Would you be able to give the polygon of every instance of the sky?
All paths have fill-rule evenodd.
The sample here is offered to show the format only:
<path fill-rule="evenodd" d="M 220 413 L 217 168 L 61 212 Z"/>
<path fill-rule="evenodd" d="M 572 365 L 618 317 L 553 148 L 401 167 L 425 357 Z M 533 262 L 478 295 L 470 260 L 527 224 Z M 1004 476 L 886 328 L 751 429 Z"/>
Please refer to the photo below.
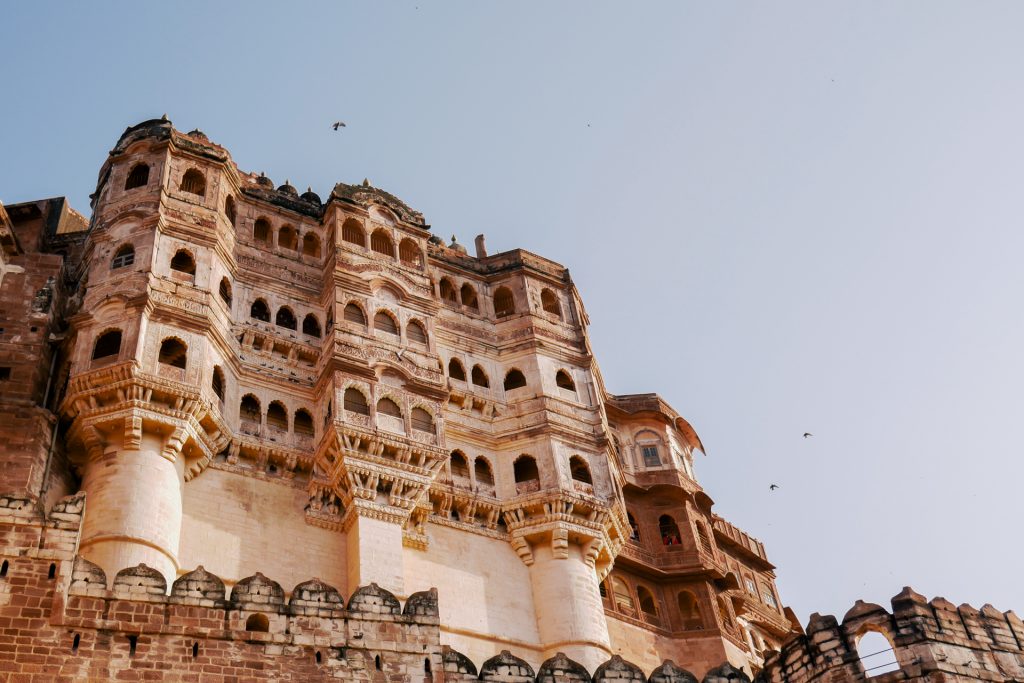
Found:
<path fill-rule="evenodd" d="M 498 3 L 406 0 L 393 2 L 13 3 L 4 8 L 0 61 L 0 200 L 7 203 L 63 194 L 83 213 L 105 156 L 126 126 L 166 113 L 180 131 L 200 128 L 229 151 L 240 167 L 328 195 L 334 182 L 368 179 L 422 211 L 437 233 L 469 245 L 484 232 L 491 252 L 522 247 L 568 265 L 589 312 L 593 345 L 610 392 L 658 392 L 694 426 L 707 449 L 696 470 L 720 514 L 766 543 L 782 598 L 805 623 L 810 612 L 842 616 L 858 598 L 884 605 L 906 585 L 930 597 L 1024 611 L 1019 502 L 1024 466 L 1016 428 L 1024 411 L 1024 267 L 1024 135 L 1024 4 L 992 2 L 612 2 Z"/>

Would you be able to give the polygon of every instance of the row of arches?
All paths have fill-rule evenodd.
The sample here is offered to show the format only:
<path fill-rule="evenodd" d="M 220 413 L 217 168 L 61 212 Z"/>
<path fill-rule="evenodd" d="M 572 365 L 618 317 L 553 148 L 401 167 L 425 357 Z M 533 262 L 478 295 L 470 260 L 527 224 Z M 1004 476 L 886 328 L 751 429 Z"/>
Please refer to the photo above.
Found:
<path fill-rule="evenodd" d="M 515 367 L 507 371 L 503 383 L 503 390 L 508 391 L 528 386 L 527 381 L 523 372 Z M 457 358 L 451 358 L 448 364 L 448 378 L 464 382 L 468 380 L 464 365 Z M 488 375 L 479 364 L 474 364 L 469 376 L 472 384 L 485 388 L 490 388 L 490 381 Z M 559 369 L 556 373 L 555 380 L 558 387 L 576 393 L 575 383 L 569 373 L 563 369 Z"/>
<path fill-rule="evenodd" d="M 162 340 L 160 345 L 157 359 L 159 364 L 184 370 L 187 366 L 188 347 L 186 343 L 177 337 L 167 337 Z M 119 328 L 111 328 L 103 331 L 95 340 L 91 357 L 92 361 L 110 359 L 119 357 L 123 339 L 123 331 Z"/>
<path fill-rule="evenodd" d="M 294 411 L 292 419 L 290 424 L 287 408 L 280 400 L 273 400 L 268 406 L 265 417 L 265 422 L 269 427 L 286 432 L 290 431 L 297 435 L 315 437 L 315 428 L 311 413 L 306 408 L 300 408 Z M 239 406 L 239 415 L 241 422 L 256 425 L 260 425 L 264 419 L 260 401 L 255 395 L 248 393 L 242 397 Z M 218 374 L 219 368 L 215 368 L 214 376 L 215 388 L 218 375 L 223 380 L 222 373 Z"/>
<path fill-rule="evenodd" d="M 632 618 L 639 618 L 648 623 L 658 626 L 664 625 L 661 607 L 653 589 L 638 582 L 632 588 L 623 576 L 614 575 L 600 585 L 600 593 L 603 600 L 613 611 Z M 686 631 L 702 630 L 706 627 L 697 596 L 689 590 L 683 590 L 675 594 L 681 630 Z"/>
<path fill-rule="evenodd" d="M 370 404 L 366 395 L 358 388 L 350 386 L 344 391 L 343 405 L 345 412 L 371 417 Z M 435 430 L 434 419 L 430 412 L 419 406 L 414 406 L 410 412 L 410 425 L 413 430 L 433 434 Z M 383 416 L 404 422 L 404 413 L 396 401 L 388 397 L 382 397 L 377 402 L 375 407 L 377 416 Z"/>
<path fill-rule="evenodd" d="M 675 519 L 670 514 L 662 514 L 658 520 L 658 538 L 661 545 L 672 548 L 683 548 L 683 538 Z M 706 552 L 711 553 L 712 549 L 710 538 L 704 524 L 698 521 L 694 525 L 699 546 Z M 630 540 L 641 544 L 645 539 L 635 518 L 631 512 L 627 511 L 627 518 L 630 529 Z"/>
<path fill-rule="evenodd" d="M 458 290 L 450 278 L 443 276 L 439 282 L 438 292 L 442 301 L 450 304 L 461 305 L 476 312 L 480 310 L 479 298 L 475 287 L 468 282 L 463 283 Z M 496 289 L 493 297 L 495 316 L 499 318 L 510 316 L 516 313 L 515 299 L 511 290 L 503 286 Z M 561 307 L 556 294 L 550 288 L 543 288 L 541 292 L 541 304 L 544 311 L 552 314 L 562 320 Z"/>
<path fill-rule="evenodd" d="M 475 481 L 476 485 L 494 486 L 494 478 L 490 463 L 484 456 L 477 456 L 473 461 L 473 478 L 470 477 L 469 459 L 462 450 L 455 450 L 450 453 L 449 467 L 454 485 Z M 523 453 L 513 462 L 513 477 L 516 485 L 540 481 L 540 476 L 537 460 L 532 456 Z M 569 460 L 571 479 L 575 481 L 592 485 L 593 482 L 589 466 L 583 456 L 573 455 Z"/>
<path fill-rule="evenodd" d="M 373 318 L 373 329 L 387 335 L 399 337 L 400 333 L 399 323 L 391 312 L 384 309 L 378 309 Z M 406 325 L 406 337 L 409 341 L 426 347 L 429 342 L 425 326 L 417 320 L 410 320 Z M 355 324 L 367 328 L 367 317 L 362 308 L 354 302 L 349 302 L 343 310 L 343 318 L 346 322 Z"/>
<path fill-rule="evenodd" d="M 269 219 L 265 217 L 259 217 L 253 223 L 253 238 L 256 242 L 271 246 L 276 243 L 277 247 L 288 252 L 298 253 L 313 258 L 320 258 L 322 252 L 320 237 L 314 232 L 308 231 L 301 235 L 295 227 L 285 224 L 279 227 L 276 232 L 276 236 Z"/>
<path fill-rule="evenodd" d="M 290 307 L 285 305 L 278 308 L 274 318 L 274 325 L 294 331 L 298 331 L 298 320 L 294 312 Z M 271 311 L 269 306 L 263 298 L 258 298 L 250 305 L 250 318 L 269 323 L 271 319 Z M 320 338 L 322 333 L 320 322 L 316 315 L 309 313 L 304 316 L 302 323 L 302 333 L 309 336 Z M 230 306 L 230 289 L 227 289 L 228 297 L 227 302 Z"/>
<path fill-rule="evenodd" d="M 397 257 L 400 262 L 406 265 L 422 269 L 423 263 L 422 251 L 417 241 L 407 237 L 398 242 Z M 372 251 L 390 258 L 396 258 L 396 253 L 394 241 L 386 228 L 378 227 L 369 234 L 369 247 Z M 342 223 L 342 241 L 367 249 L 367 235 L 362 223 L 358 220 L 350 217 Z"/>

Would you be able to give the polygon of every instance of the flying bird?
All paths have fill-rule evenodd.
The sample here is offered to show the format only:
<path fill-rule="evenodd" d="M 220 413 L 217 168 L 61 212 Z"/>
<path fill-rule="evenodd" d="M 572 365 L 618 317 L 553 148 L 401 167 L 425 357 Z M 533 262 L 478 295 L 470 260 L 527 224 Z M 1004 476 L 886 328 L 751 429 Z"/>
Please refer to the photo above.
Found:
<path fill-rule="evenodd" d="M 780 488 L 780 486 L 776 484 L 770 484 L 770 491 L 773 491 Z"/>
<path fill-rule="evenodd" d="M 813 434 L 809 432 L 805 432 L 804 434 L 803 432 L 803 438 L 805 438 L 805 439 L 813 436 Z"/>
<path fill-rule="evenodd" d="M 346 127 L 345 123 L 341 121 L 336 121 L 336 122 L 332 124 L 332 126 L 333 130 L 337 131 L 338 129 L 342 127 Z"/>

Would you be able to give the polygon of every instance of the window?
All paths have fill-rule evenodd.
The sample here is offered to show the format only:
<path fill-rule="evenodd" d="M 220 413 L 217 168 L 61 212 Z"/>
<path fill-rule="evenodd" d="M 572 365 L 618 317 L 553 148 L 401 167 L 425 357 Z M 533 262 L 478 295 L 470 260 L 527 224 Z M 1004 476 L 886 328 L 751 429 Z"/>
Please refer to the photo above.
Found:
<path fill-rule="evenodd" d="M 632 596 L 625 582 L 621 579 L 617 577 L 613 577 L 611 581 L 614 602 L 616 610 L 621 612 L 629 616 L 635 616 L 636 612 Z"/>
<path fill-rule="evenodd" d="M 382 398 L 377 402 L 377 413 L 397 418 L 402 418 L 402 413 L 397 403 L 389 398 Z"/>
<path fill-rule="evenodd" d="M 370 413 L 366 398 L 362 392 L 354 388 L 350 387 L 345 390 L 344 397 L 344 410 L 350 412 L 368 416 Z"/>
<path fill-rule="evenodd" d="M 321 249 L 319 236 L 311 232 L 305 234 L 302 241 L 302 251 L 304 255 L 317 259 L 321 257 Z"/>
<path fill-rule="evenodd" d="M 627 512 L 627 518 L 630 529 L 630 539 L 638 542 L 640 539 L 640 534 L 639 529 L 637 523 L 635 519 L 631 513 Z"/>
<path fill-rule="evenodd" d="M 193 194 L 200 196 L 205 196 L 206 182 L 204 175 L 199 171 L 195 169 L 189 169 L 183 176 L 180 186 L 180 191 Z"/>
<path fill-rule="evenodd" d="M 520 483 L 539 480 L 539 471 L 535 459 L 527 455 L 521 455 L 514 463 L 514 479 L 516 483 Z"/>
<path fill-rule="evenodd" d="M 343 310 L 343 319 L 348 322 L 352 322 L 365 327 L 366 323 L 366 319 L 365 315 L 360 307 L 353 303 L 348 303 Z"/>
<path fill-rule="evenodd" d="M 342 225 L 342 237 L 343 241 L 361 246 L 365 248 L 365 234 L 360 222 L 353 218 L 347 218 Z"/>
<path fill-rule="evenodd" d="M 658 620 L 658 611 L 656 602 L 654 597 L 650 590 L 643 586 L 638 586 L 637 591 L 638 601 L 640 609 L 646 619 L 656 623 Z"/>
<path fill-rule="evenodd" d="M 451 281 L 447 278 L 442 278 L 439 287 L 440 296 L 442 300 L 454 303 L 458 303 L 458 299 L 455 288 Z"/>
<path fill-rule="evenodd" d="M 474 310 L 478 310 L 479 307 L 477 294 L 475 288 L 468 283 L 464 283 L 461 288 L 460 293 L 461 300 L 463 305 Z"/>
<path fill-rule="evenodd" d="M 546 288 L 541 291 L 541 301 L 543 310 L 556 316 L 561 320 L 561 309 L 557 297 L 552 290 Z"/>
<path fill-rule="evenodd" d="M 97 338 L 92 356 L 93 360 L 110 357 L 115 357 L 119 354 L 122 340 L 122 334 L 121 330 L 110 330 L 103 333 Z"/>
<path fill-rule="evenodd" d="M 413 429 L 421 432 L 434 433 L 434 425 L 433 418 L 429 412 L 422 408 L 416 407 L 411 412 L 411 424 Z"/>
<path fill-rule="evenodd" d="M 477 457 L 474 462 L 474 472 L 477 485 L 494 486 L 493 472 L 489 463 L 484 457 Z"/>
<path fill-rule="evenodd" d="M 312 415 L 305 409 L 298 409 L 294 415 L 294 430 L 295 434 L 306 436 L 314 437 L 314 429 Z"/>
<path fill-rule="evenodd" d="M 122 245 L 117 251 L 111 263 L 111 269 L 117 269 L 132 265 L 134 262 L 135 251 L 133 245 Z"/>
<path fill-rule="evenodd" d="M 500 287 L 496 292 L 494 296 L 495 317 L 506 317 L 515 313 L 515 308 L 514 299 L 511 290 L 505 287 Z"/>
<path fill-rule="evenodd" d="M 175 254 L 170 263 L 171 270 L 185 273 L 194 277 L 196 271 L 196 267 L 194 259 L 190 253 L 184 249 L 180 249 Z"/>
<path fill-rule="evenodd" d="M 308 314 L 303 318 L 302 330 L 303 334 L 318 338 L 321 337 L 321 328 L 318 320 L 314 314 Z"/>
<path fill-rule="evenodd" d="M 592 485 L 592 477 L 588 466 L 586 462 L 581 456 L 575 455 L 570 458 L 570 468 L 571 478 L 575 481 L 577 481 Z"/>
<path fill-rule="evenodd" d="M 219 366 L 214 366 L 212 376 L 211 387 L 217 397 L 223 402 L 224 397 L 224 388 L 225 384 L 223 372 Z"/>
<path fill-rule="evenodd" d="M 250 394 L 246 394 L 242 399 L 240 403 L 240 417 L 242 421 L 251 422 L 258 424 L 261 422 L 261 405 L 258 399 L 254 396 Z"/>
<path fill-rule="evenodd" d="M 250 317 L 265 322 L 270 322 L 270 312 L 267 303 L 262 299 L 257 299 L 251 306 L 250 313 Z"/>
<path fill-rule="evenodd" d="M 684 631 L 703 630 L 703 621 L 697 600 L 693 593 L 687 591 L 683 591 L 678 594 L 677 603 Z"/>
<path fill-rule="evenodd" d="M 228 195 L 225 200 L 224 212 L 231 226 L 235 226 L 237 217 L 235 201 L 232 196 Z"/>
<path fill-rule="evenodd" d="M 486 388 L 489 388 L 489 381 L 487 375 L 479 365 L 474 365 L 471 372 L 472 384 Z"/>
<path fill-rule="evenodd" d="M 232 301 L 232 288 L 229 280 L 225 277 L 223 277 L 220 282 L 219 287 L 219 295 L 223 302 L 230 308 Z"/>
<path fill-rule="evenodd" d="M 657 467 L 661 465 L 660 458 L 658 452 L 658 447 L 655 445 L 646 445 L 641 447 L 645 467 Z"/>
<path fill-rule="evenodd" d="M 279 309 L 275 317 L 275 324 L 286 329 L 295 330 L 297 329 L 297 320 L 290 308 L 284 306 Z"/>
<path fill-rule="evenodd" d="M 264 614 L 260 613 L 256 613 L 249 616 L 246 621 L 246 631 L 251 632 L 269 632 L 269 618 Z"/>
<path fill-rule="evenodd" d="M 453 478 L 461 478 L 467 480 L 469 479 L 469 469 L 467 460 L 465 456 L 461 451 L 455 450 L 450 455 L 450 464 L 451 474 Z"/>
<path fill-rule="evenodd" d="M 761 585 L 762 590 L 761 592 L 764 601 L 766 605 L 773 608 L 777 608 L 777 602 L 775 599 L 774 594 L 770 586 L 766 584 Z"/>
<path fill-rule="evenodd" d="M 271 426 L 283 431 L 288 431 L 288 420 L 287 411 L 282 403 L 278 401 L 273 401 L 270 405 L 267 412 L 267 423 Z"/>
<path fill-rule="evenodd" d="M 374 323 L 374 329 L 391 335 L 398 336 L 399 334 L 399 330 L 394 318 L 386 312 L 379 311 L 375 314 Z"/>
<path fill-rule="evenodd" d="M 866 678 L 872 678 L 889 672 L 898 671 L 900 667 L 896 658 L 893 645 L 886 635 L 875 631 L 867 631 L 856 642 L 856 648 L 858 656 L 865 671 Z"/>
<path fill-rule="evenodd" d="M 575 384 L 567 371 L 563 370 L 559 370 L 556 374 L 556 384 L 559 388 L 574 392 L 576 391 Z"/>
<path fill-rule="evenodd" d="M 371 247 L 372 251 L 391 257 L 394 257 L 394 250 L 393 243 L 390 237 L 384 229 L 376 229 L 371 235 Z"/>
<path fill-rule="evenodd" d="M 704 525 L 699 522 L 695 523 L 699 546 L 706 553 L 710 555 L 714 555 L 713 547 Z"/>
<path fill-rule="evenodd" d="M 268 244 L 270 243 L 271 235 L 271 226 L 269 220 L 261 217 L 255 221 L 253 231 L 253 236 L 256 241 Z"/>
<path fill-rule="evenodd" d="M 410 321 L 407 326 L 406 334 L 409 341 L 418 344 L 426 345 L 428 340 L 423 326 L 418 321 Z"/>
<path fill-rule="evenodd" d="M 159 363 L 183 369 L 186 368 L 187 354 L 187 347 L 185 343 L 174 337 L 163 340 L 161 345 L 158 358 Z"/>
<path fill-rule="evenodd" d="M 406 238 L 400 242 L 399 249 L 399 258 L 404 263 L 416 267 L 422 266 L 422 259 L 420 249 L 414 240 Z"/>
<path fill-rule="evenodd" d="M 668 515 L 662 515 L 659 519 L 659 531 L 663 545 L 668 546 L 680 546 L 682 541 L 678 527 L 674 519 Z"/>
<path fill-rule="evenodd" d="M 756 586 L 752 578 L 748 577 L 744 577 L 745 581 L 746 591 L 751 594 L 757 596 L 757 591 Z"/>
<path fill-rule="evenodd" d="M 278 246 L 283 249 L 294 251 L 298 249 L 298 239 L 296 230 L 290 226 L 284 226 L 279 229 L 278 236 Z"/>
<path fill-rule="evenodd" d="M 728 606 L 722 597 L 718 597 L 716 601 L 721 619 L 723 624 L 726 628 L 731 630 L 733 627 L 733 621 Z"/>
<path fill-rule="evenodd" d="M 134 166 L 127 177 L 124 189 L 127 190 L 147 186 L 149 177 L 149 166 L 141 163 Z"/>
<path fill-rule="evenodd" d="M 459 360 L 453 358 L 449 360 L 448 369 L 448 374 L 451 379 L 466 381 L 466 374 L 463 366 Z"/>
<path fill-rule="evenodd" d="M 525 387 L 527 383 L 524 374 L 517 369 L 511 369 L 506 375 L 504 381 L 504 390 L 508 391 L 519 388 Z"/>

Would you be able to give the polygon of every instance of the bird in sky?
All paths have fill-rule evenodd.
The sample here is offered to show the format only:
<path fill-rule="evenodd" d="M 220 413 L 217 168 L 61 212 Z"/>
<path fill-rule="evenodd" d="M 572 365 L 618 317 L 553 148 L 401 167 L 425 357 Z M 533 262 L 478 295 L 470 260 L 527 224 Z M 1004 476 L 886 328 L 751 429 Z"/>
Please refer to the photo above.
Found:
<path fill-rule="evenodd" d="M 333 130 L 337 131 L 338 129 L 342 127 L 346 127 L 345 123 L 341 121 L 336 121 L 336 122 L 332 124 L 332 126 Z"/>
<path fill-rule="evenodd" d="M 805 432 L 804 434 L 803 432 L 803 438 L 805 438 L 805 439 L 813 436 L 813 434 L 809 432 Z"/>
<path fill-rule="evenodd" d="M 770 488 L 769 486 L 770 491 L 773 491 L 780 488 L 780 486 L 776 484 L 772 483 L 774 484 L 770 484 Z"/>

